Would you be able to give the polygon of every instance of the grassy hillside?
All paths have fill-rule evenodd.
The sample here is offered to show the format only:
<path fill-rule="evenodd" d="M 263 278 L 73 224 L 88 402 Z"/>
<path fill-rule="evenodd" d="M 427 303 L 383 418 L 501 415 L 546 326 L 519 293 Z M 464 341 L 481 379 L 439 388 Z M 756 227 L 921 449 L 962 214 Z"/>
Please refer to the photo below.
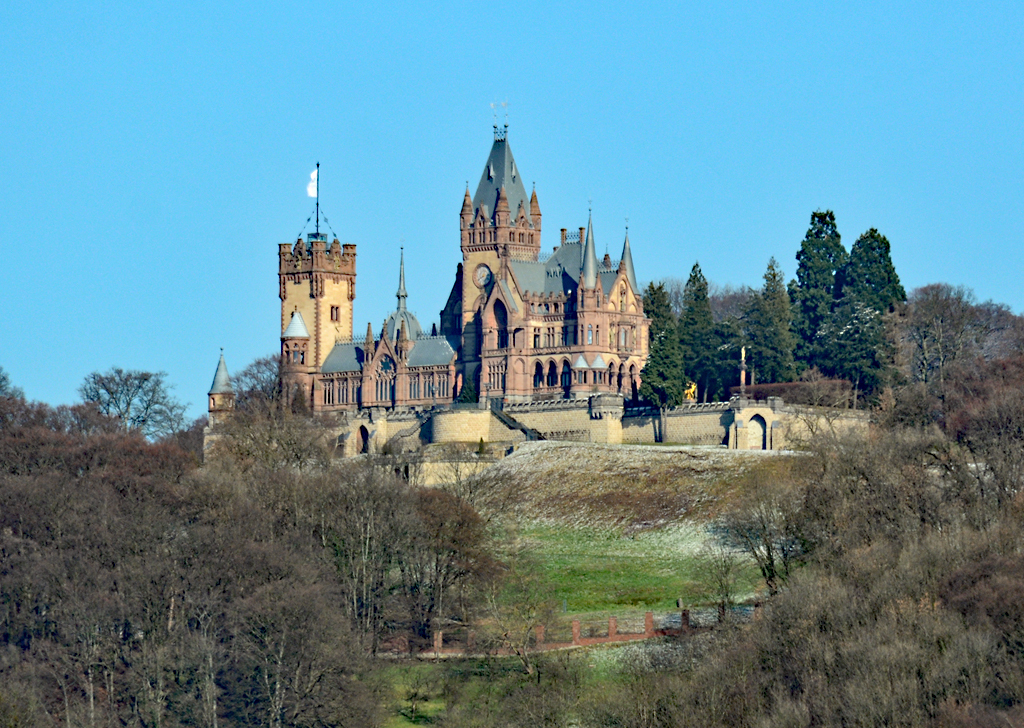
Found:
<path fill-rule="evenodd" d="M 785 457 L 774 453 L 729 451 L 718 448 L 671 446 L 610 446 L 578 443 L 540 442 L 526 444 L 476 477 L 490 486 L 485 505 L 501 522 L 508 535 L 530 551 L 542 574 L 551 598 L 566 616 L 598 619 L 611 615 L 642 620 L 642 611 L 674 611 L 678 597 L 694 606 L 710 601 L 709 585 L 698 556 L 705 545 L 716 540 L 713 523 L 720 509 L 738 494 L 743 474 L 753 467 L 773 467 Z M 751 562 L 742 557 L 737 586 L 739 594 L 750 597 L 759 586 L 759 575 Z"/>

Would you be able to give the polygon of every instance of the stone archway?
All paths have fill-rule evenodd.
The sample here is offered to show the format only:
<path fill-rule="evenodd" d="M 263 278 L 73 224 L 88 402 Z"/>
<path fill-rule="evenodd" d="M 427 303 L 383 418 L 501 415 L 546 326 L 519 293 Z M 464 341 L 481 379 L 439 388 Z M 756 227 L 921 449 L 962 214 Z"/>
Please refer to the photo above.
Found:
<path fill-rule="evenodd" d="M 767 450 L 767 424 L 765 420 L 761 415 L 757 414 L 750 419 L 748 425 L 748 448 L 754 450 Z"/>

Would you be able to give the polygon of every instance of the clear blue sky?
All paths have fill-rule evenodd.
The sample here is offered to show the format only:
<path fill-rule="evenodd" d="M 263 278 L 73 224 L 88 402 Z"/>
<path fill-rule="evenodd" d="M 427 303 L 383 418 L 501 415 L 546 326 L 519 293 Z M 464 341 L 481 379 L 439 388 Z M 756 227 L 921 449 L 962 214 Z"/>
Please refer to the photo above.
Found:
<path fill-rule="evenodd" d="M 356 332 L 378 327 L 395 302 L 399 245 L 405 244 L 410 305 L 426 328 L 439 317 L 459 261 L 457 218 L 467 179 L 475 189 L 492 140 L 492 102 L 509 101 L 510 143 L 525 181 L 535 182 L 544 218 L 544 249 L 551 250 L 559 228 L 584 225 L 590 198 L 598 247 L 619 256 L 627 216 L 638 280 L 685 276 L 696 259 L 712 282 L 758 285 L 771 255 L 792 278 L 796 253 L 813 209 L 833 209 L 847 249 L 866 228 L 877 227 L 892 243 L 893 259 L 906 289 L 939 281 L 970 285 L 979 297 L 1023 309 L 1021 215 L 1024 210 L 1024 7 L 1023 3 L 497 3 L 397 5 L 337 3 L 52 2 L 11 0 L 0 5 L 0 235 L 5 261 L 0 273 L 0 363 L 31 399 L 71 403 L 85 374 L 114 366 L 165 371 L 192 415 L 202 414 L 221 346 L 232 371 L 278 348 L 277 243 L 293 242 L 313 208 L 305 189 L 314 164 L 321 161 L 321 205 L 340 240 L 358 245 Z"/>

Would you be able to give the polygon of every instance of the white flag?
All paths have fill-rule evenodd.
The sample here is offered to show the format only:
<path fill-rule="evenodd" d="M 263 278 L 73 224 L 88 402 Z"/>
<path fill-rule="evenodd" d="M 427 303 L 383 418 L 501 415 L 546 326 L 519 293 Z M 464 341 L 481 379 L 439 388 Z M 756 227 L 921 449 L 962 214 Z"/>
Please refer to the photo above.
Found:
<path fill-rule="evenodd" d="M 310 175 L 310 181 L 307 187 L 307 193 L 309 197 L 317 197 L 318 170 L 314 170 Z"/>

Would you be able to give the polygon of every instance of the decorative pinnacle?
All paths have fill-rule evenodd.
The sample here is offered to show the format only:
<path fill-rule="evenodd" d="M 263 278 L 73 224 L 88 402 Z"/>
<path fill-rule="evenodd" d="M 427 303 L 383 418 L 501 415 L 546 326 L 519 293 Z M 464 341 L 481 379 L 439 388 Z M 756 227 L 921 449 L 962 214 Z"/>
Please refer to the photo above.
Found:
<path fill-rule="evenodd" d="M 407 295 L 405 287 L 404 264 L 404 246 L 400 246 L 400 282 L 397 294 L 398 304 L 398 311 L 404 311 L 406 307 L 406 301 Z"/>

